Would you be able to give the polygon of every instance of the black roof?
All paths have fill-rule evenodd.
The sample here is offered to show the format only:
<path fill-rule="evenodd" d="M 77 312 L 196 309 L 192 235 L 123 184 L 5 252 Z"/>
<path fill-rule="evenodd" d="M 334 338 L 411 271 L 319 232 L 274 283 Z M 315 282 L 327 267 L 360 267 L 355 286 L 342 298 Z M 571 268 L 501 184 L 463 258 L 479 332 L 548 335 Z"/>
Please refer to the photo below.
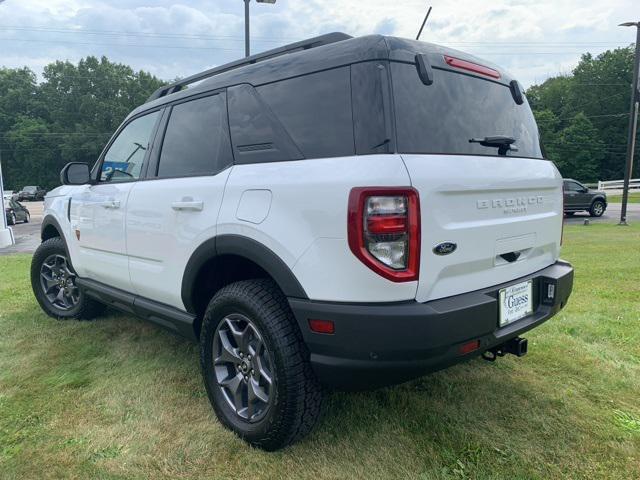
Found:
<path fill-rule="evenodd" d="M 380 35 L 371 35 L 353 38 L 343 33 L 336 32 L 275 49 L 205 71 L 160 89 L 153 94 L 145 104 L 135 109 L 130 116 L 191 95 L 243 83 L 248 83 L 256 86 L 284 79 L 355 63 L 376 60 L 390 60 L 414 63 L 416 54 L 426 54 L 434 68 L 450 69 L 444 61 L 443 55 L 445 54 L 484 65 L 500 71 L 501 75 L 500 83 L 508 84 L 512 77 L 497 66 L 491 63 L 460 51 L 425 42 Z M 198 81 L 201 82 L 186 89 L 181 89 L 183 85 Z"/>

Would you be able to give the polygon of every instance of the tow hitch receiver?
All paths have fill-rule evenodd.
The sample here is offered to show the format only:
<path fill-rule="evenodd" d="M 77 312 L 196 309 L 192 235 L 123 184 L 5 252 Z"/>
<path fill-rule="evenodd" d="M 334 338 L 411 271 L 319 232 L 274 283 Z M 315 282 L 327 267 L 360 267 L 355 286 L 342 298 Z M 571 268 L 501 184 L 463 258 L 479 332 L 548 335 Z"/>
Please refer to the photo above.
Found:
<path fill-rule="evenodd" d="M 482 354 L 482 358 L 488 361 L 495 361 L 498 357 L 502 357 L 508 354 L 512 354 L 521 357 L 527 353 L 528 347 L 527 339 L 518 337 L 516 337 L 504 343 L 486 351 Z"/>

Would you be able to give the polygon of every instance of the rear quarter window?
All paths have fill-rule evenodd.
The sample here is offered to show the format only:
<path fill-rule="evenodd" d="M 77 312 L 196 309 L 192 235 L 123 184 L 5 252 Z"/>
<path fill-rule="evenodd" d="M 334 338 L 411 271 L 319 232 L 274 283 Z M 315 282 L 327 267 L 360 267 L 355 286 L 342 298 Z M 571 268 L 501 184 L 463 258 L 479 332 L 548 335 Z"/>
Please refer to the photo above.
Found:
<path fill-rule="evenodd" d="M 408 153 L 497 155 L 497 149 L 468 142 L 472 138 L 499 135 L 516 138 L 517 152 L 508 152 L 507 156 L 542 158 L 537 126 L 527 101 L 520 105 L 516 104 L 507 86 L 472 76 L 434 68 L 434 82 L 430 85 L 423 84 L 418 75 L 415 65 L 394 62 L 391 66 L 397 135 L 398 152 Z"/>
<path fill-rule="evenodd" d="M 317 158 L 353 155 L 355 153 L 351 104 L 351 87 L 349 66 L 311 74 L 256 87 L 257 92 L 282 124 L 291 138 L 306 158 Z"/>

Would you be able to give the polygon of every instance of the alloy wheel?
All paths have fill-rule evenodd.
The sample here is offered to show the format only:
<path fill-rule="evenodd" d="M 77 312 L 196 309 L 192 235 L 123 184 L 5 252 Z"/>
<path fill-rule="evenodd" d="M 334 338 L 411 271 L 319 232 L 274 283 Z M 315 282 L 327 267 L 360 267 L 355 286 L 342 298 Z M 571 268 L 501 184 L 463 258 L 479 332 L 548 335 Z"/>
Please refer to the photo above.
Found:
<path fill-rule="evenodd" d="M 54 254 L 47 257 L 41 266 L 40 275 L 40 283 L 45 296 L 50 303 L 55 307 L 61 310 L 69 310 L 76 306 L 79 302 L 80 293 L 78 288 L 75 283 L 76 276 L 69 266 L 67 259 L 64 255 Z"/>
<path fill-rule="evenodd" d="M 603 214 L 603 204 L 600 202 L 596 202 L 593 207 L 594 214 L 597 216 L 599 216 Z"/>
<path fill-rule="evenodd" d="M 228 405 L 238 416 L 247 421 L 253 423 L 262 419 L 270 408 L 275 392 L 275 385 L 272 360 L 261 335 L 255 324 L 244 315 L 234 313 L 224 317 L 218 326 L 213 339 L 213 363 L 217 383 Z"/>

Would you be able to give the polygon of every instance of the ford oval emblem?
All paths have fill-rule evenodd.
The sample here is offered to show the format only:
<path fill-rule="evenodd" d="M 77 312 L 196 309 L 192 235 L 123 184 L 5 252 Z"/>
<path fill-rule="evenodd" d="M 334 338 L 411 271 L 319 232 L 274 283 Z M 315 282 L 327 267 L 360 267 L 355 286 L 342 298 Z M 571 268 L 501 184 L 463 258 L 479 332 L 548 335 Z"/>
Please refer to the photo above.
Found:
<path fill-rule="evenodd" d="M 457 244 L 452 242 L 442 242 L 434 247 L 433 249 L 433 253 L 441 256 L 450 254 L 454 252 L 457 248 Z"/>

